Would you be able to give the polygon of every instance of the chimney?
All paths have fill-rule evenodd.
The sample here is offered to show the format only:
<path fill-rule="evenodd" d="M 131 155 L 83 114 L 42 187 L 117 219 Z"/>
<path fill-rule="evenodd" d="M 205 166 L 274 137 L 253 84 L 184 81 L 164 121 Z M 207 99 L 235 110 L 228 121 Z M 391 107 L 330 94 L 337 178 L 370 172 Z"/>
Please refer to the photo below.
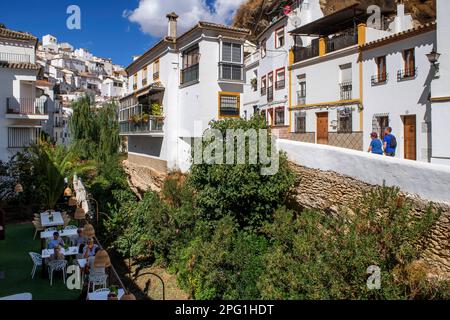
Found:
<path fill-rule="evenodd" d="M 177 20 L 179 16 L 174 12 L 167 14 L 168 22 L 168 37 L 175 39 L 177 36 Z"/>

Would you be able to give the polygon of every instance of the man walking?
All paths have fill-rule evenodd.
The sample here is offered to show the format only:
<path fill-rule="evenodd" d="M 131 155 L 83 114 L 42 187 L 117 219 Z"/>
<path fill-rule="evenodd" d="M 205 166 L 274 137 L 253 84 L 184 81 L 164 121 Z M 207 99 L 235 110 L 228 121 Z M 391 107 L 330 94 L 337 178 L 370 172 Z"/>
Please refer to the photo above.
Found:
<path fill-rule="evenodd" d="M 392 134 L 392 128 L 388 126 L 385 130 L 384 143 L 383 142 L 384 151 L 385 155 L 391 157 L 395 157 L 396 153 L 397 143 L 396 137 Z"/>

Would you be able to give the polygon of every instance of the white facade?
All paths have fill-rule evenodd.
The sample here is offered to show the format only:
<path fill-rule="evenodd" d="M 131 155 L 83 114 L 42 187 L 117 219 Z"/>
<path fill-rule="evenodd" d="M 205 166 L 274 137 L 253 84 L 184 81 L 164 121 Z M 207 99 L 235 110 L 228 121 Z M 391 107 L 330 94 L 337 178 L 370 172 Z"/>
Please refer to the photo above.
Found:
<path fill-rule="evenodd" d="M 200 137 L 210 121 L 228 117 L 239 117 L 242 106 L 242 97 L 244 90 L 244 75 L 243 62 L 245 37 L 249 31 L 208 23 L 201 22 L 196 26 L 176 39 L 166 38 L 133 62 L 127 69 L 129 75 L 128 88 L 131 93 L 121 100 L 120 115 L 122 134 L 128 138 L 128 149 L 129 159 L 152 167 L 159 170 L 176 169 L 186 171 L 190 168 L 191 148 L 193 137 Z M 150 111 L 150 105 L 156 102 L 162 106 L 163 118 L 150 115 L 150 120 L 141 120 L 139 124 L 131 123 L 133 113 L 144 114 Z"/>
<path fill-rule="evenodd" d="M 48 119 L 49 97 L 41 94 L 36 88 L 36 78 L 38 67 L 35 63 L 36 59 L 35 54 L 37 39 L 31 35 L 2 28 L 0 28 L 0 79 L 0 130 L 0 160 L 7 161 L 19 151 L 31 143 L 36 142 L 41 130 L 45 129 Z"/>
<path fill-rule="evenodd" d="M 448 18 L 450 14 L 450 5 L 449 1 L 443 0 L 437 0 L 437 42 L 435 51 L 441 55 L 438 61 L 438 71 L 433 66 L 432 70 L 437 72 L 437 77 L 432 81 L 431 92 L 431 98 L 432 104 L 431 108 L 432 134 L 432 162 L 450 165 L 450 148 L 448 124 L 450 119 L 450 39 L 450 22 Z"/>

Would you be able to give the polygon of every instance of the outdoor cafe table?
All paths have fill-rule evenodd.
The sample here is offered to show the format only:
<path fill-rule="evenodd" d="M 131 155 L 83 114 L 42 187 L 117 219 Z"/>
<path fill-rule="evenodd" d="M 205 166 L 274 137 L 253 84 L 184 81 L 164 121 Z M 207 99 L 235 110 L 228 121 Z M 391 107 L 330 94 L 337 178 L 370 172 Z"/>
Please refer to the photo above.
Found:
<path fill-rule="evenodd" d="M 108 294 L 111 292 L 107 291 L 103 291 L 101 292 L 92 292 L 88 293 L 87 298 L 89 300 L 108 300 Z M 119 289 L 118 292 L 118 299 L 120 300 L 124 294 L 125 293 L 123 289 Z"/>
<path fill-rule="evenodd" d="M 77 229 L 64 229 L 60 231 L 58 231 L 60 237 L 69 237 L 76 236 L 77 234 Z M 55 231 L 44 231 L 42 232 L 41 233 L 41 239 L 49 239 L 53 238 L 53 235 Z"/>
<path fill-rule="evenodd" d="M 63 255 L 68 256 L 77 255 L 79 250 L 77 246 L 72 246 L 74 247 L 69 247 L 67 250 L 63 248 L 60 249 L 60 253 L 65 254 Z M 42 259 L 44 259 L 48 258 L 54 253 L 54 249 L 43 249 L 42 252 Z"/>
<path fill-rule="evenodd" d="M 40 214 L 41 222 L 41 224 L 44 228 L 57 226 L 64 225 L 64 222 L 62 217 L 61 212 L 54 212 L 52 213 L 53 217 L 52 221 L 50 221 L 50 213 L 48 212 L 44 212 Z"/>

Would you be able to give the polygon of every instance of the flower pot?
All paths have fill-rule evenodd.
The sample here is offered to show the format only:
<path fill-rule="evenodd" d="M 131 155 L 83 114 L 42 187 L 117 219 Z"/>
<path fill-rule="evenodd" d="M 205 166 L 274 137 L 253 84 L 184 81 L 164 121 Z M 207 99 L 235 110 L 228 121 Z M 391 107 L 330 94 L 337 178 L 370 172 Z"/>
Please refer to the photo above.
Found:
<path fill-rule="evenodd" d="M 107 299 L 110 300 L 115 301 L 113 300 L 118 300 L 118 298 L 116 294 L 114 293 L 109 293 Z"/>

